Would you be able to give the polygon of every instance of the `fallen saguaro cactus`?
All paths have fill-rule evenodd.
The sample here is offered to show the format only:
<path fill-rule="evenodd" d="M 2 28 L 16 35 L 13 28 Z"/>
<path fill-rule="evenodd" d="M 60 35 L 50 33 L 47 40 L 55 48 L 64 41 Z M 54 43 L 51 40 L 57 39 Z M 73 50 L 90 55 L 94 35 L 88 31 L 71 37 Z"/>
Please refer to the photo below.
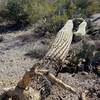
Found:
<path fill-rule="evenodd" d="M 73 34 L 72 29 L 73 31 L 73 20 L 68 20 L 64 27 L 59 31 L 55 40 L 51 47 L 51 48 L 43 59 L 41 59 L 41 61 L 34 65 L 33 66 L 30 70 L 31 71 L 26 72 L 24 76 L 20 81 L 15 88 L 10 89 L 7 91 L 5 93 L 3 97 L 8 99 L 1 99 L 4 100 L 45 100 L 46 96 L 48 96 L 50 93 L 51 85 L 55 83 L 62 87 L 63 88 L 68 90 L 74 93 L 76 93 L 75 89 L 68 85 L 63 82 L 57 78 L 56 77 L 59 72 L 60 71 L 62 67 L 62 63 L 65 59 L 69 50 L 70 45 L 72 41 Z M 30 99 L 30 94 L 31 90 L 29 86 L 29 85 L 32 81 L 36 80 L 36 77 L 38 77 L 37 80 L 39 80 L 40 84 L 43 83 L 42 88 L 36 92 L 32 91 L 33 94 L 31 95 L 34 95 L 32 99 L 32 96 Z"/>

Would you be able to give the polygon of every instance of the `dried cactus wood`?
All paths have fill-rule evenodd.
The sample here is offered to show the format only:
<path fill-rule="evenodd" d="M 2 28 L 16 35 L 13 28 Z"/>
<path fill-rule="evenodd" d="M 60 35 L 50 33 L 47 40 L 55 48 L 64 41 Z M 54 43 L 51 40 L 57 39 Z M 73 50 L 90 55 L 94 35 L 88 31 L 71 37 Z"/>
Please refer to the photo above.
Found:
<path fill-rule="evenodd" d="M 29 72 L 26 72 L 24 76 L 20 82 L 18 83 L 16 88 L 15 91 L 20 91 L 17 89 L 21 89 L 23 90 L 22 93 L 28 85 L 29 85 L 33 78 L 37 76 L 38 75 L 44 77 L 48 78 L 47 79 L 56 83 L 64 88 L 65 88 L 71 91 L 75 92 L 75 90 L 71 87 L 67 85 L 60 80 L 55 77 L 54 75 L 58 75 L 57 74 L 59 71 L 61 67 L 62 63 L 62 61 L 64 61 L 66 57 L 69 50 L 70 45 L 72 41 L 73 34 L 72 29 L 73 31 L 73 22 L 72 20 L 68 20 L 64 27 L 59 31 L 55 40 L 51 48 L 46 55 L 41 61 L 42 61 L 42 63 L 38 62 L 40 63 L 34 65 L 30 70 Z"/>

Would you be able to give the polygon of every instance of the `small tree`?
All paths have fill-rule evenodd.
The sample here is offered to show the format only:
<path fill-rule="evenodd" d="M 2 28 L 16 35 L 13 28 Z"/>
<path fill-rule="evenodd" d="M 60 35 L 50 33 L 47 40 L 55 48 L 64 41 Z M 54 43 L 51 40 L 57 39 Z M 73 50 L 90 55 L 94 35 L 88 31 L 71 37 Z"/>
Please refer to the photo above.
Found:
<path fill-rule="evenodd" d="M 26 24 L 26 22 L 28 22 L 27 18 L 28 20 L 28 15 L 27 14 L 24 10 L 23 6 L 21 2 L 21 0 L 8 0 L 8 2 L 5 7 L 6 8 L 1 11 L 1 15 L 4 19 L 8 19 L 7 20 L 16 22 L 17 25 L 18 23 L 18 27 L 19 27 Z"/>

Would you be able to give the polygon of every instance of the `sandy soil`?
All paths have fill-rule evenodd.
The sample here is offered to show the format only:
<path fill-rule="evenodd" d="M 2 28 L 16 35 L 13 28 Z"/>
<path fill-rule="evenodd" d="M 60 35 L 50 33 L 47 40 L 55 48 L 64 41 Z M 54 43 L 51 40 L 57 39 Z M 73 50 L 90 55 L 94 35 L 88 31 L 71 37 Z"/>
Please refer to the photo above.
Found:
<path fill-rule="evenodd" d="M 25 72 L 27 70 L 38 60 L 36 59 L 32 59 L 24 55 L 26 54 L 30 51 L 33 50 L 34 44 L 36 42 L 36 38 L 35 40 L 33 36 L 32 38 L 32 32 L 30 31 L 19 31 L 15 33 L 1 34 L 1 37 L 2 35 L 4 39 L 0 44 L 0 93 L 3 89 L 4 88 L 12 85 L 16 85 L 17 81 L 18 82 Z M 24 40 L 25 38 L 25 42 Z"/>

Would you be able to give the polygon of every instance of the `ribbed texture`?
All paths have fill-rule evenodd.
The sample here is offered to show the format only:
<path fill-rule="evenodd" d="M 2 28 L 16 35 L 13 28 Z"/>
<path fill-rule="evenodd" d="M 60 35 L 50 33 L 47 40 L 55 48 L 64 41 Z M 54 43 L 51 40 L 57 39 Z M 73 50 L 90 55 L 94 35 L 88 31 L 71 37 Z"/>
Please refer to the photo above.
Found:
<path fill-rule="evenodd" d="M 72 29 L 73 31 L 73 21 L 72 20 L 68 20 L 64 27 L 59 31 L 55 40 L 51 47 L 51 48 L 48 52 L 45 57 L 49 57 L 59 59 L 63 61 L 64 61 L 66 57 L 69 50 L 70 45 L 72 41 L 73 34 Z"/>

